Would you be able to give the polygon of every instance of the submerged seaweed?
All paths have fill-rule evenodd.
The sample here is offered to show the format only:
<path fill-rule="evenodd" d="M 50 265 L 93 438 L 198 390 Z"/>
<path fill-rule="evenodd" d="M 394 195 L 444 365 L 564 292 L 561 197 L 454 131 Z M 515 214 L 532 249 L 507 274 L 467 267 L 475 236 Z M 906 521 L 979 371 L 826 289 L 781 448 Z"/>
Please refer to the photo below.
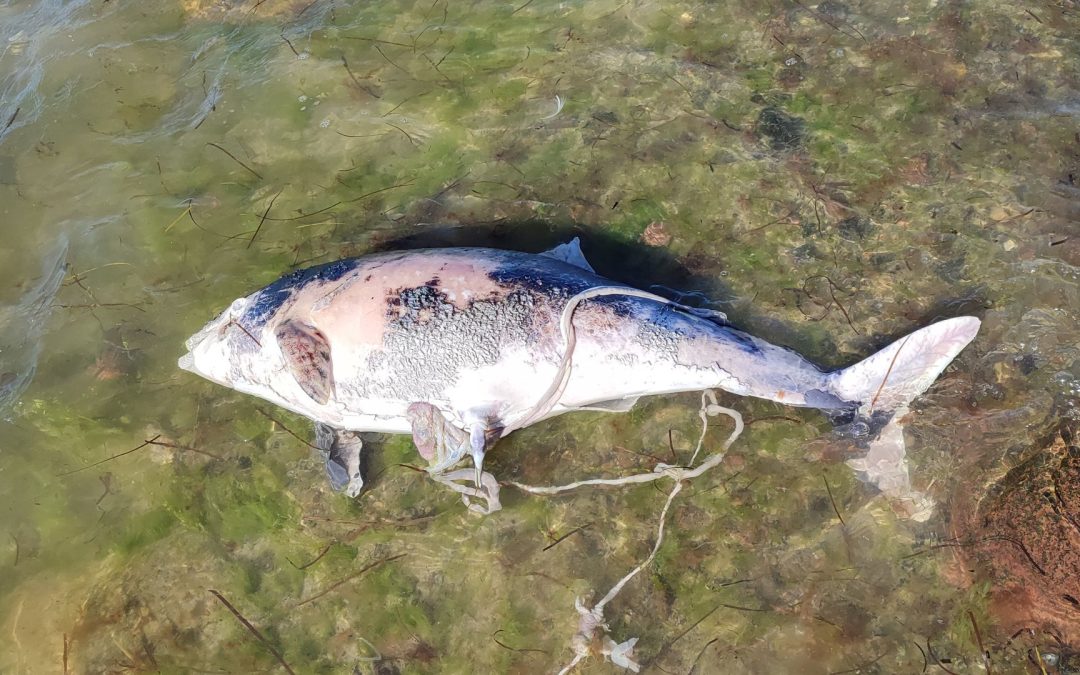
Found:
<path fill-rule="evenodd" d="M 1 392 L 8 392 L 0 426 L 0 554 L 0 672 L 259 671 L 285 664 L 299 672 L 547 672 L 573 660 L 574 605 L 654 556 L 605 609 L 610 654 L 664 672 L 1018 672 L 1070 672 L 1080 649 L 1045 620 L 1021 626 L 1001 612 L 1000 578 L 1028 579 L 1012 544 L 979 547 L 979 574 L 966 563 L 975 537 L 1003 534 L 1000 518 L 979 529 L 956 514 L 1036 512 L 1069 531 L 1050 500 L 1025 505 L 1012 479 L 1043 487 L 1071 466 L 1032 476 L 1029 453 L 1047 428 L 1046 410 L 1073 419 L 1080 394 L 1080 238 L 1079 15 L 1074 3 L 723 3 L 377 2 L 262 0 L 92 3 L 43 1 L 0 6 L 0 228 Z M 910 522 L 845 466 L 861 449 L 834 436 L 819 413 L 726 396 L 718 401 L 743 413 L 747 429 L 719 467 L 682 488 L 657 546 L 657 519 L 668 495 L 652 486 L 586 489 L 547 499 L 503 489 L 503 511 L 480 518 L 425 478 L 408 437 L 372 437 L 368 490 L 355 502 L 329 490 L 307 421 L 176 371 L 183 340 L 229 302 L 298 269 L 399 245 L 478 245 L 538 251 L 579 234 L 600 273 L 642 288 L 667 287 L 718 303 L 734 324 L 831 367 L 846 365 L 935 318 L 979 313 L 984 332 L 908 415 L 912 486 L 938 504 L 927 523 Z M 513 433 L 485 461 L 500 480 L 543 486 L 650 471 L 658 463 L 688 466 L 698 435 L 695 395 L 649 399 L 627 414 L 574 413 Z M 1061 559 L 1047 574 L 1065 569 L 1075 551 L 1025 531 Z M 702 453 L 720 448 L 723 431 L 707 434 Z M 215 589 L 264 639 L 208 591 Z"/>

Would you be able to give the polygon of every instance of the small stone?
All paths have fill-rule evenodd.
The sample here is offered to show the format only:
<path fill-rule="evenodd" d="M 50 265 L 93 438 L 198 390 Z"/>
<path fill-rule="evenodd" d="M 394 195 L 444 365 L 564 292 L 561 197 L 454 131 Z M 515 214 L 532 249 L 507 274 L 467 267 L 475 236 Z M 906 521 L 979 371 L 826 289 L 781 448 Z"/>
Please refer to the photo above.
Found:
<path fill-rule="evenodd" d="M 805 136 L 804 123 L 802 119 L 788 115 L 776 107 L 766 107 L 760 112 L 757 123 L 757 131 L 769 139 L 771 147 L 775 150 L 788 151 L 798 148 L 802 143 Z"/>
<path fill-rule="evenodd" d="M 836 226 L 841 237 L 852 241 L 864 239 L 874 231 L 875 227 L 872 221 L 867 218 L 856 216 L 851 216 L 840 221 Z"/>
<path fill-rule="evenodd" d="M 995 206 L 990 210 L 989 215 L 990 218 L 995 221 L 1000 221 L 1005 219 L 1008 217 L 1008 213 L 1000 206 Z"/>
<path fill-rule="evenodd" d="M 661 221 L 653 221 L 648 226 L 641 236 L 642 242 L 649 246 L 658 247 L 667 246 L 672 240 L 672 235 L 668 233 L 666 224 Z"/>
<path fill-rule="evenodd" d="M 1012 239 L 1008 239 L 1003 243 L 1003 247 L 1006 252 L 1011 251 L 1017 248 L 1018 244 Z"/>

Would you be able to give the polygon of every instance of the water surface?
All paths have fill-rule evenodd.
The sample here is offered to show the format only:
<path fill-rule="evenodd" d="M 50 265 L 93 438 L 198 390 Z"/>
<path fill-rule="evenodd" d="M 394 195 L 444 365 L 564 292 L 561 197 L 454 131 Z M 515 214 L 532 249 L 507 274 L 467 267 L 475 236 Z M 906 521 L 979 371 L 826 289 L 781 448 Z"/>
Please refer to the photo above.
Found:
<path fill-rule="evenodd" d="M 1080 511 L 1067 482 L 1050 500 L 985 501 L 1010 469 L 1041 458 L 1080 394 L 1080 9 L 1075 2 L 657 2 L 251 1 L 11 1 L 0 3 L 0 488 L 0 672 L 267 672 L 287 663 L 297 672 L 551 672 L 570 661 L 576 597 L 596 599 L 651 551 L 668 484 L 541 498 L 503 490 L 504 511 L 481 519 L 407 465 L 421 463 L 407 437 L 372 437 L 369 490 L 354 503 L 328 489 L 306 420 L 176 370 L 184 339 L 234 299 L 297 267 L 399 245 L 476 244 L 537 251 L 577 234 L 600 272 L 633 283 L 702 292 L 743 327 L 832 367 L 846 365 L 931 320 L 968 313 L 984 318 L 982 333 L 917 406 L 907 429 L 913 484 L 938 504 L 930 520 L 914 523 L 843 464 L 852 451 L 817 413 L 723 395 L 751 423 L 722 465 L 676 498 L 660 554 L 607 609 L 611 636 L 638 639 L 636 657 L 648 672 L 1041 672 L 1078 672 L 1077 545 L 1017 514 L 1026 506 Z M 518 432 L 487 459 L 497 477 L 543 485 L 651 469 L 658 460 L 687 459 L 698 434 L 696 394 L 649 399 L 628 415 L 574 414 Z M 1014 515 L 1016 545 L 980 528 L 996 507 Z M 1066 459 L 1042 472 L 1013 472 L 1011 481 L 1075 477 Z M 716 421 L 705 445 L 715 450 L 730 429 Z M 215 590 L 263 635 L 257 639 L 210 589 Z M 612 672 L 597 653 L 583 670 Z"/>

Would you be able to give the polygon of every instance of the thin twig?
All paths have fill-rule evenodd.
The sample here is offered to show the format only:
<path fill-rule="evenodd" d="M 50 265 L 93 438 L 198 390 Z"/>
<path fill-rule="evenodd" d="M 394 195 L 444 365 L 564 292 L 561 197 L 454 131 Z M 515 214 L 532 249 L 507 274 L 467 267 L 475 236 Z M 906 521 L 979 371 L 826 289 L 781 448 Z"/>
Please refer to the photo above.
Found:
<path fill-rule="evenodd" d="M 267 208 L 264 212 L 257 227 L 248 243 L 246 248 L 250 249 L 267 218 L 269 213 L 277 199 L 285 188 L 283 186 L 274 196 L 271 200 Z"/>
<path fill-rule="evenodd" d="M 57 303 L 55 307 L 66 309 L 85 309 L 108 308 L 116 308 L 120 307 L 127 308 L 132 308 L 144 313 L 146 310 L 136 304 L 130 303 L 93 303 L 69 304 Z"/>
<path fill-rule="evenodd" d="M 386 55 L 378 45 L 379 44 L 373 44 L 373 46 L 386 61 L 393 66 L 398 69 L 405 73 L 411 77 L 413 77 L 411 73 L 390 59 Z"/>
<path fill-rule="evenodd" d="M 1046 572 L 1038 563 L 1027 548 L 1021 541 L 1002 535 L 997 535 L 976 540 L 963 542 L 958 541 L 952 542 L 945 542 L 931 546 L 919 551 L 904 556 L 900 559 L 909 559 L 923 554 L 935 549 L 953 547 L 964 547 L 977 545 L 993 541 L 1004 541 L 1012 544 L 1018 548 L 1041 575 L 1046 576 Z"/>
<path fill-rule="evenodd" d="M 523 576 L 530 577 L 540 577 L 552 582 L 570 591 L 570 586 L 550 575 L 539 571 L 525 573 Z"/>
<path fill-rule="evenodd" d="M 283 32 L 280 35 L 281 39 L 286 43 L 295 56 L 299 57 L 300 53 L 296 49 L 290 40 L 285 36 Z"/>
<path fill-rule="evenodd" d="M 137 447 L 131 449 L 106 458 L 85 466 L 69 471 L 57 474 L 57 478 L 75 474 L 95 467 L 105 463 L 133 453 L 141 449 L 154 443 L 162 434 L 158 434 L 151 439 L 145 441 Z"/>
<path fill-rule="evenodd" d="M 409 141 L 415 146 L 421 145 L 409 134 L 405 130 L 398 126 L 387 122 L 384 123 L 390 126 L 399 131 L 406 136 Z"/>
<path fill-rule="evenodd" d="M 825 473 L 823 471 L 822 477 L 831 503 L 835 513 L 842 526 L 847 527 L 839 511 Z"/>
<path fill-rule="evenodd" d="M 373 91 L 370 87 L 361 83 L 355 74 L 354 74 L 349 65 L 343 53 L 341 56 L 342 63 L 348 74 L 356 86 L 370 95 L 374 98 L 379 99 L 382 97 Z"/>
<path fill-rule="evenodd" d="M 167 226 L 164 230 L 165 233 L 168 233 L 170 229 L 186 216 L 189 216 L 191 212 L 190 199 L 189 204 L 186 210 L 183 212 Z"/>
<path fill-rule="evenodd" d="M 406 103 L 414 99 L 425 95 L 431 92 L 422 92 L 422 93 L 407 97 L 387 112 L 382 114 L 381 117 L 387 117 L 401 107 Z"/>
<path fill-rule="evenodd" d="M 928 637 L 927 639 L 927 649 L 929 656 L 933 659 L 934 663 L 940 667 L 943 670 L 950 675 L 959 675 L 944 666 L 934 653 Z"/>
<path fill-rule="evenodd" d="M 150 445 L 188 451 L 221 461 L 225 458 L 218 455 L 196 448 L 168 442 L 154 440 L 149 442 Z"/>
<path fill-rule="evenodd" d="M 321 598 L 337 588 L 361 576 L 370 570 L 392 561 L 405 557 L 406 554 L 402 553 L 375 561 L 365 566 L 357 572 L 329 585 L 326 589 L 312 596 L 297 603 L 296 607 L 300 607 L 313 602 Z"/>
<path fill-rule="evenodd" d="M 709 647 L 721 639 L 718 637 L 714 637 L 705 644 L 699 652 L 693 663 L 689 672 L 689 675 L 693 675 L 701 658 Z"/>
<path fill-rule="evenodd" d="M 986 666 L 987 675 L 992 675 L 990 656 L 990 652 L 985 647 L 982 639 L 981 632 L 972 611 L 968 610 L 967 613 L 973 627 L 977 642 Z"/>
<path fill-rule="evenodd" d="M 770 608 L 753 608 L 722 603 L 718 606 L 726 608 L 740 611 L 759 612 L 770 612 L 774 611 Z"/>
<path fill-rule="evenodd" d="M 256 412 L 257 412 L 282 428 L 284 431 L 310 448 L 321 451 L 323 449 L 299 436 L 273 416 L 261 409 L 256 408 Z"/>
<path fill-rule="evenodd" d="M 657 656 L 654 660 L 658 659 L 660 655 L 667 651 L 671 647 L 679 640 L 695 628 L 719 609 L 722 605 L 718 604 L 711 609 L 691 624 L 684 629 L 671 640 L 664 645 Z"/>
<path fill-rule="evenodd" d="M 247 234 L 247 232 L 240 233 L 235 235 L 226 235 L 208 229 L 200 225 L 194 217 L 190 204 L 187 213 L 189 218 L 196 228 L 202 231 L 226 240 L 238 239 Z"/>
<path fill-rule="evenodd" d="M 313 565 L 323 558 L 333 545 L 338 542 L 334 541 L 330 541 L 326 546 L 314 559 L 302 565 L 297 565 L 287 558 L 286 559 L 293 567 L 299 570 L 303 570 Z"/>
<path fill-rule="evenodd" d="M 309 9 L 319 1 L 317 0 L 312 0 L 310 3 L 303 7 L 299 12 L 294 15 L 294 20 L 297 19 L 305 13 Z"/>
<path fill-rule="evenodd" d="M 781 222 L 785 222 L 790 225 L 796 225 L 798 224 L 791 219 L 794 214 L 794 210 L 787 214 L 771 221 L 763 225 L 748 230 L 740 236 L 752 234 L 765 229 Z"/>
<path fill-rule="evenodd" d="M 73 470 L 58 474 L 57 477 L 63 477 L 84 471 L 133 453 L 147 446 L 156 446 L 193 452 L 220 461 L 224 458 L 204 450 L 192 447 L 164 441 L 157 440 L 162 434 L 157 434 L 153 438 L 146 440 L 138 446 L 129 450 L 106 458 L 85 466 Z"/>
<path fill-rule="evenodd" d="M 649 458 L 653 460 L 658 463 L 662 463 L 664 461 L 662 459 L 656 456 L 649 453 L 644 453 L 631 450 L 621 446 L 615 445 L 611 447 L 615 450 L 635 455 L 640 457 L 644 457 Z"/>
<path fill-rule="evenodd" d="M 17 107 L 10 117 L 2 130 L 0 130 L 0 133 L 6 132 L 13 124 L 18 115 L 21 110 L 21 107 Z"/>
<path fill-rule="evenodd" d="M 290 675 L 296 675 L 290 666 L 284 659 L 282 655 L 253 624 L 251 624 L 219 591 L 212 589 L 207 589 L 217 598 L 274 656 Z"/>
<path fill-rule="evenodd" d="M 917 641 L 913 641 L 913 643 L 918 649 L 922 655 L 924 661 L 922 671 L 920 672 L 925 673 L 928 667 L 928 663 L 926 651 L 922 647 Z"/>
<path fill-rule="evenodd" d="M 1035 655 L 1035 659 L 1039 667 L 1040 675 L 1048 675 L 1045 666 L 1043 657 L 1041 653 L 1037 644 L 1034 645 Z"/>
<path fill-rule="evenodd" d="M 502 642 L 496 637 L 499 633 L 504 632 L 504 629 L 500 629 L 492 634 L 492 638 L 497 644 L 505 649 L 516 652 L 537 653 L 550 654 L 550 651 L 533 648 L 514 648 Z"/>
<path fill-rule="evenodd" d="M 556 539 L 550 544 L 542 549 L 542 551 L 547 551 L 568 538 L 573 535 L 583 531 L 594 523 L 590 522 L 577 527 Z"/>
<path fill-rule="evenodd" d="M 297 216 L 285 218 L 271 218 L 264 214 L 263 221 L 280 222 L 287 222 L 302 219 L 321 214 L 340 205 L 345 202 L 339 201 L 330 205 L 309 213 L 303 213 Z"/>
<path fill-rule="evenodd" d="M 870 411 L 872 412 L 878 400 L 889 377 L 899 355 L 910 338 L 910 335 L 905 338 L 898 348 L 891 360 L 888 368 L 870 404 Z"/>
<path fill-rule="evenodd" d="M 226 329 L 234 325 L 242 330 L 241 331 L 261 348 L 261 342 L 245 327 L 234 319 L 231 319 L 229 323 L 225 327 Z"/>
<path fill-rule="evenodd" d="M 68 663 L 69 661 L 69 642 L 67 633 L 63 633 L 63 655 L 62 653 L 63 674 L 68 675 L 69 671 Z"/>
<path fill-rule="evenodd" d="M 836 285 L 827 277 L 825 278 L 829 281 L 830 295 L 833 301 L 840 309 L 851 329 L 858 335 L 863 335 L 854 325 L 846 309 L 840 301 L 836 297 L 835 293 Z"/>
<path fill-rule="evenodd" d="M 230 152 L 223 147 L 213 142 L 208 142 L 207 145 L 217 148 L 258 178 L 261 180 L 264 178 L 260 174 L 243 162 Z"/>
<path fill-rule="evenodd" d="M 357 36 L 343 36 L 347 39 L 357 40 L 369 42 L 377 44 L 384 44 L 414 49 L 413 45 L 373 38 Z"/>
<path fill-rule="evenodd" d="M 806 423 L 805 421 L 797 418 L 783 415 L 770 415 L 766 416 L 753 418 L 745 423 L 747 427 L 749 427 L 756 423 L 760 422 L 780 420 L 791 422 L 802 425 Z"/>
<path fill-rule="evenodd" d="M 264 215 L 264 220 L 270 222 L 288 222 L 306 218 L 323 213 L 343 204 L 353 203 L 386 191 L 412 185 L 413 179 L 406 182 L 393 185 L 368 192 L 354 198 L 337 202 L 312 212 L 292 217 L 282 218 L 277 218 L 269 217 Z"/>

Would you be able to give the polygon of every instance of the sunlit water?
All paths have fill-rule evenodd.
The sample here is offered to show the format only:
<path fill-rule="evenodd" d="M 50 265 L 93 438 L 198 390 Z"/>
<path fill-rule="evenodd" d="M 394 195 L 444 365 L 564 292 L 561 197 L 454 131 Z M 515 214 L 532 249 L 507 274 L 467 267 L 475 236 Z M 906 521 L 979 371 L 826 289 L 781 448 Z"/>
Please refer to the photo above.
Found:
<path fill-rule="evenodd" d="M 667 487 L 586 490 L 554 499 L 503 491 L 504 511 L 483 519 L 406 465 L 420 462 L 406 437 L 371 439 L 370 489 L 353 503 L 328 488 L 307 421 L 176 370 L 184 339 L 230 302 L 296 267 L 397 245 L 480 244 L 536 251 L 578 234 L 598 270 L 622 281 L 702 292 L 743 327 L 832 367 L 848 364 L 932 319 L 974 312 L 985 320 L 978 339 L 918 404 L 907 429 L 912 481 L 938 504 L 927 523 L 909 521 L 843 464 L 853 451 L 818 413 L 725 396 L 751 423 L 719 469 L 696 480 L 675 500 L 660 555 L 607 609 L 611 637 L 638 638 L 636 658 L 648 672 L 984 672 L 1027 672 L 1078 672 L 1077 543 L 1016 517 L 1011 547 L 978 528 L 987 487 L 1041 451 L 1080 393 L 1080 9 L 1073 3 L 837 2 L 405 2 L 11 1 L 0 3 L 0 277 L 0 672 L 264 672 L 289 665 L 296 672 L 544 672 L 570 662 L 576 596 L 594 600 L 651 551 Z M 698 435 L 696 395 L 650 399 L 627 415 L 573 414 L 514 434 L 487 460 L 496 477 L 543 485 L 649 469 L 658 461 L 686 460 Z M 1038 476 L 1029 501 L 1075 518 L 1080 500 L 1067 458 Z M 705 443 L 715 449 L 730 430 L 718 420 Z M 256 638 L 210 589 L 215 590 L 263 635 Z M 597 651 L 583 669 L 611 672 Z"/>

